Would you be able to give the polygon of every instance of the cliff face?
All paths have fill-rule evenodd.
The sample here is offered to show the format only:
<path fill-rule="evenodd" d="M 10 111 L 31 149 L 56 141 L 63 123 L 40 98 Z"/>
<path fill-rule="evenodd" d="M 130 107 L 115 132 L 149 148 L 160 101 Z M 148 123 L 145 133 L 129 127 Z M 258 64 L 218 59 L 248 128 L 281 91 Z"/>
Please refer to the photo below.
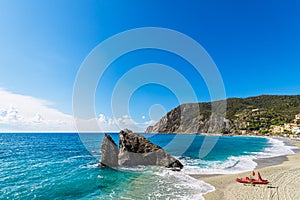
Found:
<path fill-rule="evenodd" d="M 150 126 L 146 129 L 145 133 L 239 133 L 243 131 L 250 133 L 253 132 L 261 132 L 263 133 L 268 131 L 271 125 L 278 125 L 291 122 L 296 114 L 300 113 L 300 95 L 290 96 L 284 96 L 264 95 L 262 96 L 243 98 L 235 98 L 227 99 L 227 101 L 221 101 L 209 103 L 199 103 L 185 104 L 177 107 L 169 112 L 158 121 L 154 126 Z M 226 103 L 226 113 L 211 112 L 212 108 L 212 104 L 216 104 L 213 108 L 218 108 L 218 104 L 222 105 L 222 103 Z"/>
<path fill-rule="evenodd" d="M 224 128 L 230 129 L 231 125 L 230 121 L 221 115 L 215 114 L 211 114 L 211 106 L 207 103 L 200 104 L 194 103 L 192 104 L 185 104 L 177 107 L 169 112 L 153 126 L 149 126 L 146 130 L 146 133 L 214 133 Z"/>

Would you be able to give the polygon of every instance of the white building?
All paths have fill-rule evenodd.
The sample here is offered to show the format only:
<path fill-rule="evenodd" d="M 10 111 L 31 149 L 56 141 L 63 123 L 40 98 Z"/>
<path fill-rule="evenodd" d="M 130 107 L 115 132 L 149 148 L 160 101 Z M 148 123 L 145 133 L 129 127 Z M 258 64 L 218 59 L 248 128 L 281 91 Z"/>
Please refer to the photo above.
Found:
<path fill-rule="evenodd" d="M 295 134 L 300 134 L 300 127 L 299 127 L 296 126 L 292 128 L 292 133 Z"/>

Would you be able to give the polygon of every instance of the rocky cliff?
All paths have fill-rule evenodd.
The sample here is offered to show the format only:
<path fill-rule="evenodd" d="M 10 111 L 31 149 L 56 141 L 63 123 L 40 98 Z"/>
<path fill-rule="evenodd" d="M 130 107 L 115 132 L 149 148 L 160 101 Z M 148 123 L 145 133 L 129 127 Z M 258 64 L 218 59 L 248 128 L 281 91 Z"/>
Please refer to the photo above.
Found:
<path fill-rule="evenodd" d="M 300 95 L 288 96 L 262 95 L 262 96 L 243 98 L 230 98 L 225 101 L 221 101 L 209 103 L 198 103 L 184 104 L 177 107 L 169 112 L 158 121 L 154 126 L 150 126 L 146 129 L 145 133 L 239 133 L 243 132 L 252 133 L 267 133 L 271 125 L 283 125 L 281 124 L 292 122 L 296 114 L 300 113 Z M 219 105 L 222 105 L 226 104 L 226 112 L 218 112 Z M 212 112 L 216 107 L 218 109 Z M 217 106 L 212 106 L 213 103 Z"/>
<path fill-rule="evenodd" d="M 153 126 L 149 126 L 146 131 L 146 133 L 213 133 L 217 132 L 223 128 L 227 128 L 230 129 L 231 125 L 231 121 L 220 115 L 215 113 L 211 115 L 211 106 L 207 103 L 200 104 L 196 103 L 186 104 L 177 107 L 169 112 L 163 117 Z"/>
<path fill-rule="evenodd" d="M 162 166 L 169 168 L 176 169 L 182 169 L 183 165 L 176 159 L 167 153 L 160 147 L 152 143 L 146 138 L 127 129 L 120 131 L 119 141 L 119 145 L 120 149 L 118 149 L 115 143 L 114 143 L 109 135 L 105 135 L 101 147 L 102 158 L 101 162 L 102 166 L 114 167 L 119 166 L 136 166 L 140 165 L 149 166 L 149 165 Z"/>

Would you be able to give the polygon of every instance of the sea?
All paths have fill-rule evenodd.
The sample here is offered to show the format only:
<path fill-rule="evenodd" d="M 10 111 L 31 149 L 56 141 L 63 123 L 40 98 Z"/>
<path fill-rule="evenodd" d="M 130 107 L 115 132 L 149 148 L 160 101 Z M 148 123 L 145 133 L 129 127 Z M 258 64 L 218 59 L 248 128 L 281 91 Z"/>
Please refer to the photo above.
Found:
<path fill-rule="evenodd" d="M 184 165 L 183 171 L 178 172 L 156 166 L 147 167 L 143 166 L 129 167 L 120 167 L 116 169 L 102 168 L 98 166 L 101 156 L 100 147 L 104 134 L 88 133 L 84 134 L 70 133 L 1 133 L 0 138 L 0 199 L 46 199 L 57 200 L 78 199 L 82 200 L 137 199 L 204 199 L 203 194 L 214 191 L 214 186 L 192 177 L 193 174 L 233 174 L 252 170 L 257 166 L 256 159 L 273 157 L 282 155 L 293 154 L 293 147 L 280 140 L 260 137 L 242 137 L 216 136 L 161 134 L 141 134 L 154 143 L 164 148 L 167 152 L 180 160 Z M 109 133 L 118 145 L 118 133 Z"/>

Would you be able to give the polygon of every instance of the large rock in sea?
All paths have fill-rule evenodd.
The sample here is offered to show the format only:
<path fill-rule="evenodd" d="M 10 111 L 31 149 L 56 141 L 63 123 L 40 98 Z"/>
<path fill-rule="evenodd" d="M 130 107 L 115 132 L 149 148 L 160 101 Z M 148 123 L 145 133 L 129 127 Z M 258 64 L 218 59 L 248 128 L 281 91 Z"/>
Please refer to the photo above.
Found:
<path fill-rule="evenodd" d="M 120 146 L 118 158 L 118 164 L 122 166 L 133 166 L 142 165 L 146 166 L 151 165 L 164 166 L 168 168 L 178 169 L 182 169 L 183 167 L 182 163 L 167 153 L 159 146 L 152 143 L 146 138 L 127 129 L 120 131 L 120 135 L 119 146 Z"/>
<path fill-rule="evenodd" d="M 113 140 L 110 135 L 105 134 L 105 135 L 102 142 L 101 146 L 100 150 L 101 149 L 102 156 L 101 163 L 99 163 L 103 166 L 112 167 L 117 167 L 118 165 L 118 158 L 119 150 L 116 144 Z"/>

